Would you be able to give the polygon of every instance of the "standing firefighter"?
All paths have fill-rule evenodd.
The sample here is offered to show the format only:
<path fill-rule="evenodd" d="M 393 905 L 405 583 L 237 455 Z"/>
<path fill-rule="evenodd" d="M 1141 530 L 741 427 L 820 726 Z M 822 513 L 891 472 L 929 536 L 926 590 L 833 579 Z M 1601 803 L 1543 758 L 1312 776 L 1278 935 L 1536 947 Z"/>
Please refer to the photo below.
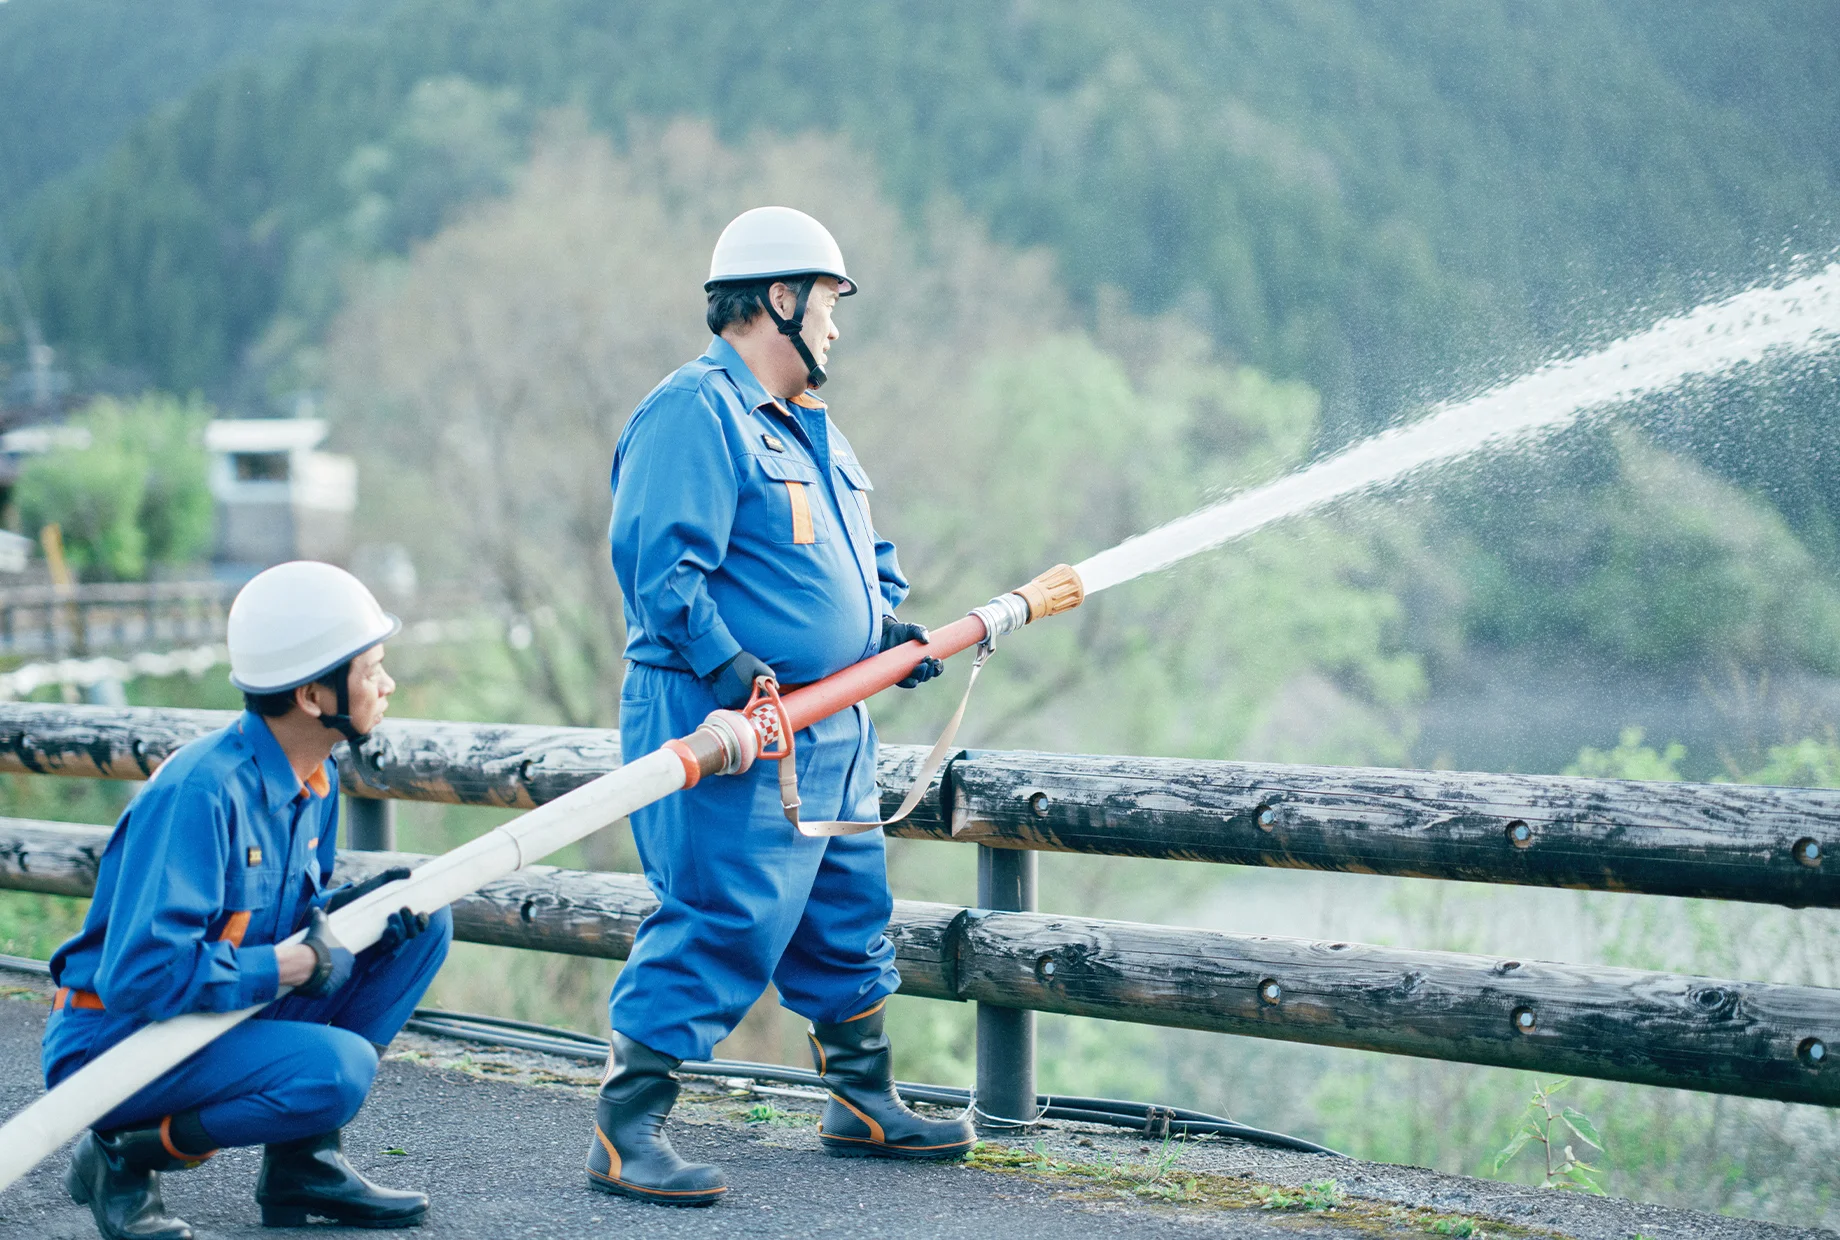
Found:
<path fill-rule="evenodd" d="M 718 239 L 706 288 L 712 341 L 704 354 L 663 381 L 636 410 L 619 441 L 613 468 L 612 561 L 623 592 L 629 666 L 619 709 L 623 751 L 644 754 L 697 727 L 714 708 L 741 708 L 761 680 L 806 684 L 893 646 L 926 636 L 892 614 L 908 591 L 891 546 L 871 525 L 868 476 L 814 390 L 823 383 L 838 299 L 856 292 L 836 242 L 817 220 L 787 207 L 762 207 L 735 218 Z M 784 1005 L 809 1019 L 813 1057 L 830 1093 L 818 1137 L 831 1154 L 930 1159 L 958 1158 L 974 1141 L 967 1122 L 923 1120 L 895 1096 L 882 1007 L 900 982 L 884 930 L 892 909 L 881 831 L 817 839 L 798 833 L 783 808 L 775 763 L 760 763 L 745 775 L 706 782 L 631 815 L 636 844 L 661 908 L 645 921 L 611 998 L 613 1045 L 587 1164 L 591 1186 L 665 1204 L 708 1205 L 726 1190 L 718 1167 L 683 1162 L 660 1131 L 679 1089 L 670 1071 L 683 1059 L 707 1058 L 772 981 Z M 860 704 L 796 734 L 796 775 L 804 818 L 872 822 L 877 818 L 875 731 Z M 905 687 L 938 674 L 938 660 L 923 661 Z"/>
<path fill-rule="evenodd" d="M 222 1146 L 266 1145 L 255 1193 L 265 1226 L 300 1226 L 312 1216 L 367 1227 L 414 1226 L 429 1205 L 424 1194 L 379 1188 L 357 1175 L 341 1154 L 340 1131 L 366 1099 L 381 1052 L 399 1031 L 442 963 L 451 934 L 450 914 L 393 913 L 382 940 L 355 956 L 332 937 L 325 914 L 409 871 L 391 870 L 362 884 L 331 888 L 338 816 L 337 767 L 330 754 L 340 738 L 356 743 L 383 718 L 394 684 L 382 667 L 382 642 L 401 627 L 354 577 L 330 565 L 296 561 L 260 573 L 238 594 L 227 621 L 233 683 L 244 692 L 247 710 L 229 727 L 194 741 L 171 756 L 123 813 L 99 863 L 95 895 L 81 932 L 55 953 L 50 969 L 59 986 L 42 1045 L 44 1074 L 50 1088 L 142 1026 L 192 1012 L 220 1012 L 271 1004 L 125 1101 L 79 1141 L 65 1181 L 74 1200 L 88 1205 L 107 1240 L 186 1240 L 190 1226 L 167 1214 L 160 1194 L 160 1173 L 195 1167 Z M 304 927 L 303 943 L 280 945 Z"/>

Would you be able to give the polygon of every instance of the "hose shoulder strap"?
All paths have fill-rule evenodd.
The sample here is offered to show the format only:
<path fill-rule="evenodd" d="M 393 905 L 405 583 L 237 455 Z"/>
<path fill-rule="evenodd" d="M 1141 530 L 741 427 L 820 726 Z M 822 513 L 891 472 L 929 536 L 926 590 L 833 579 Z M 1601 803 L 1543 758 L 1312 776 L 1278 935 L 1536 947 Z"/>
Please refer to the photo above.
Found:
<path fill-rule="evenodd" d="M 978 651 L 964 692 L 952 717 L 924 760 L 914 783 L 893 815 L 885 819 L 865 822 L 804 822 L 797 817 L 796 804 L 787 810 L 787 815 L 795 824 L 801 834 L 810 837 L 821 837 L 853 835 L 896 824 L 910 815 L 924 796 L 936 774 L 952 750 L 978 676 L 994 649 L 991 645 L 981 645 Z M 784 803 L 784 786 L 787 779 L 786 769 L 793 764 L 782 762 L 782 799 Z M 796 788 L 792 797 L 796 803 Z"/>

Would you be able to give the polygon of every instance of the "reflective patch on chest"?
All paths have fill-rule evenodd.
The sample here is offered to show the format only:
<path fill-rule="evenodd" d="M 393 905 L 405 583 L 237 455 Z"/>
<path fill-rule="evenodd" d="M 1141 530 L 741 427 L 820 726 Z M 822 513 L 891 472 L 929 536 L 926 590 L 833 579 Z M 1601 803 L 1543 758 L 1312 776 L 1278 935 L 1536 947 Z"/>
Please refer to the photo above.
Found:
<path fill-rule="evenodd" d="M 815 527 L 807 488 L 805 484 L 795 481 L 786 481 L 790 499 L 793 533 L 792 543 L 796 545 L 815 544 Z"/>
<path fill-rule="evenodd" d="M 770 450 L 777 453 L 782 453 L 786 451 L 785 443 L 772 433 L 763 433 L 761 437 L 764 445 Z"/>
<path fill-rule="evenodd" d="M 257 846 L 249 846 L 246 851 L 246 864 L 250 866 L 256 866 L 261 864 L 263 859 L 263 853 L 261 848 Z"/>

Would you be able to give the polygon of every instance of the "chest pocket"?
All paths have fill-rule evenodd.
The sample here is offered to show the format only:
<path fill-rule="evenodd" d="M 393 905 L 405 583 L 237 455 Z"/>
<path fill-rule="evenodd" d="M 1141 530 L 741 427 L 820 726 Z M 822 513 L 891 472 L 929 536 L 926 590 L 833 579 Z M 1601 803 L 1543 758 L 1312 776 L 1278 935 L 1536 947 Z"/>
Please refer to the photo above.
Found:
<path fill-rule="evenodd" d="M 843 478 L 863 517 L 866 533 L 872 540 L 874 528 L 869 496 L 874 487 L 867 474 L 856 461 L 838 460 L 835 464 L 837 470 Z"/>
<path fill-rule="evenodd" d="M 751 519 L 760 523 L 754 532 L 773 542 L 792 545 L 809 545 L 828 541 L 828 523 L 824 515 L 825 503 L 819 488 L 820 476 L 816 466 L 785 455 L 754 454 L 748 458 L 756 472 L 755 486 L 760 491 L 758 509 L 740 514 L 743 520 Z"/>

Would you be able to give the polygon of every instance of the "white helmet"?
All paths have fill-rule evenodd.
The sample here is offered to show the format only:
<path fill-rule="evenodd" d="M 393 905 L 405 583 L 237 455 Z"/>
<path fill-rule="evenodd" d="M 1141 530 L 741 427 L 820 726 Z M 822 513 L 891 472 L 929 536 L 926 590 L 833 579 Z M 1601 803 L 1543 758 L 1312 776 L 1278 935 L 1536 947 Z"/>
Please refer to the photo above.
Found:
<path fill-rule="evenodd" d="M 731 221 L 717 240 L 705 291 L 720 283 L 818 274 L 838 279 L 840 297 L 855 293 L 857 287 L 847 275 L 841 250 L 829 231 L 813 217 L 789 207 L 769 206 L 750 209 Z"/>
<path fill-rule="evenodd" d="M 399 632 L 401 620 L 383 611 L 370 591 L 353 575 L 333 565 L 311 561 L 293 561 L 267 569 L 249 581 L 238 593 L 228 615 L 227 636 L 231 666 L 230 680 L 238 689 L 257 694 L 288 690 L 314 680 Z"/>

